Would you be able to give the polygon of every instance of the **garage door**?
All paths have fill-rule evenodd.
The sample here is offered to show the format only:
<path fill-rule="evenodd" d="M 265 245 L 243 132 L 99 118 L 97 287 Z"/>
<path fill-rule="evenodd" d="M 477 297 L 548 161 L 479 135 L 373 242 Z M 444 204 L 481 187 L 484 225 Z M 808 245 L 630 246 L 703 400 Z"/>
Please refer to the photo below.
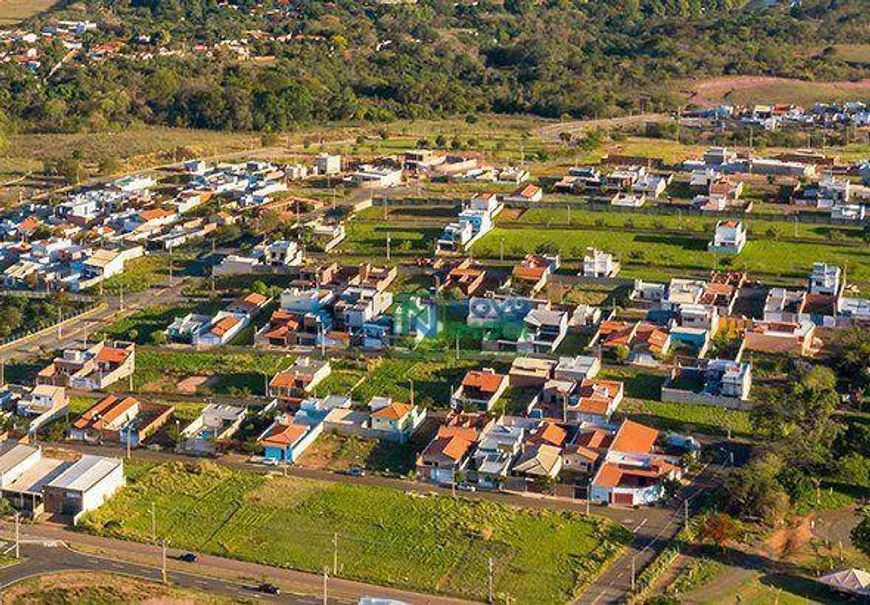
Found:
<path fill-rule="evenodd" d="M 611 497 L 610 499 L 611 503 L 616 504 L 626 505 L 630 506 L 634 504 L 633 499 L 633 495 L 630 493 L 611 493 Z"/>

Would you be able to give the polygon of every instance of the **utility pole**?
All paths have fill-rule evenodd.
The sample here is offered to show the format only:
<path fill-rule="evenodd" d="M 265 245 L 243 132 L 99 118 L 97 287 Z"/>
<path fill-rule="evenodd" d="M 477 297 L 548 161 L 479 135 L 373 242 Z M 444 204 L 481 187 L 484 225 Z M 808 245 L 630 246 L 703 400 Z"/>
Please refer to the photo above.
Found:
<path fill-rule="evenodd" d="M 689 502 L 688 497 L 684 502 L 684 525 L 686 529 L 688 529 L 689 523 Z"/>
<path fill-rule="evenodd" d="M 131 426 L 128 422 L 127 428 L 126 449 L 126 458 L 129 460 L 131 457 Z"/>
<path fill-rule="evenodd" d="M 386 240 L 386 257 L 387 261 L 390 261 L 391 257 L 391 237 L 389 233 L 387 233 Z"/>
<path fill-rule="evenodd" d="M 494 603 L 493 592 L 493 558 L 489 556 L 488 561 L 488 603 Z"/>
<path fill-rule="evenodd" d="M 338 570 L 337 566 L 338 560 L 338 533 L 336 532 L 333 537 L 333 575 L 337 575 Z"/>
<path fill-rule="evenodd" d="M 20 560 L 20 514 L 17 510 L 14 517 L 15 521 L 15 558 Z"/>
<path fill-rule="evenodd" d="M 123 281 L 120 285 L 119 302 L 119 306 L 120 310 L 124 310 L 124 298 Z"/>
<path fill-rule="evenodd" d="M 216 291 L 215 290 L 215 240 L 213 237 L 211 242 L 212 254 L 211 287 L 212 292 Z"/>
<path fill-rule="evenodd" d="M 328 605 L 328 570 L 324 568 L 323 575 L 323 605 Z"/>
<path fill-rule="evenodd" d="M 60 307 L 58 307 L 57 314 L 57 323 L 58 321 L 57 328 L 57 337 L 58 341 L 60 341 L 62 337 L 62 318 L 61 311 Z"/>
<path fill-rule="evenodd" d="M 631 591 L 635 593 L 636 583 L 636 561 L 634 555 L 631 559 Z"/>
<path fill-rule="evenodd" d="M 590 514 L 591 490 L 592 488 L 592 482 L 591 478 L 588 482 L 587 487 L 586 510 L 586 515 L 589 516 Z"/>
<path fill-rule="evenodd" d="M 156 518 L 155 505 L 152 500 L 150 509 L 151 517 L 151 531 L 152 543 L 157 544 L 156 533 Z"/>
<path fill-rule="evenodd" d="M 162 544 L 162 561 L 161 574 L 163 584 L 169 583 L 167 581 L 167 546 L 170 540 L 163 539 Z"/>

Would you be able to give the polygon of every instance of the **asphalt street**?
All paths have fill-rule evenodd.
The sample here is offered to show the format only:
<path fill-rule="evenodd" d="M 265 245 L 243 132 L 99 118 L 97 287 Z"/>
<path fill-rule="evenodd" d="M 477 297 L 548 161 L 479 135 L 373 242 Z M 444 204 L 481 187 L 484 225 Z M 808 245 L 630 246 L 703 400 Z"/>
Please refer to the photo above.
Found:
<path fill-rule="evenodd" d="M 89 571 L 118 574 L 158 582 L 162 581 L 161 572 L 158 568 L 125 561 L 118 559 L 86 554 L 72 550 L 59 541 L 48 541 L 25 542 L 21 546 L 21 562 L 0 569 L 0 591 L 13 584 L 37 576 L 58 573 L 62 571 Z M 276 596 L 259 593 L 255 584 L 229 581 L 208 576 L 169 570 L 166 575 L 169 583 L 179 587 L 247 600 L 256 599 L 278 603 L 308 604 L 322 603 L 322 599 L 312 595 L 283 594 Z M 350 602 L 330 599 L 333 603 L 345 603 Z"/>

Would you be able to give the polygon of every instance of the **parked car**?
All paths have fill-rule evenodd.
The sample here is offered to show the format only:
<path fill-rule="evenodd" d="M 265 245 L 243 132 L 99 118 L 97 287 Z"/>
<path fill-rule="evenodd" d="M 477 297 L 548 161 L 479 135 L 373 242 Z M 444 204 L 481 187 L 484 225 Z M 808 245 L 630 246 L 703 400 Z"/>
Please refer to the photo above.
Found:
<path fill-rule="evenodd" d="M 270 466 L 277 466 L 279 461 L 273 458 L 265 458 L 262 460 L 262 464 Z"/>
<path fill-rule="evenodd" d="M 194 553 L 187 552 L 183 554 L 178 557 L 178 560 L 190 563 L 194 563 L 198 560 L 198 556 Z"/>
<path fill-rule="evenodd" d="M 476 486 L 466 482 L 461 482 L 456 485 L 458 490 L 469 492 L 476 492 Z"/>
<path fill-rule="evenodd" d="M 257 588 L 258 591 L 265 594 L 276 595 L 280 595 L 280 588 L 273 584 L 266 582 L 260 584 Z"/>
<path fill-rule="evenodd" d="M 348 475 L 354 477 L 363 477 L 366 475 L 366 471 L 362 468 L 358 467 L 351 467 L 347 472 Z"/>

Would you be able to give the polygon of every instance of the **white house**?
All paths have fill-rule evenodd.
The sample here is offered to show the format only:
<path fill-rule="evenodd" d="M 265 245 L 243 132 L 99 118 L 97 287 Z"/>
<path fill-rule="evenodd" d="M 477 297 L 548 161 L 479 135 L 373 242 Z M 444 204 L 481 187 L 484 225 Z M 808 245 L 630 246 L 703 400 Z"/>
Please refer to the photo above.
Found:
<path fill-rule="evenodd" d="M 612 255 L 591 247 L 586 250 L 584 258 L 582 275 L 585 277 L 596 278 L 602 278 L 615 277 L 620 268 L 620 263 L 614 260 Z"/>
<path fill-rule="evenodd" d="M 747 241 L 747 233 L 744 225 L 742 221 L 732 220 L 717 221 L 713 240 L 708 245 L 708 250 L 712 252 L 721 253 L 737 253 L 741 252 Z"/>

